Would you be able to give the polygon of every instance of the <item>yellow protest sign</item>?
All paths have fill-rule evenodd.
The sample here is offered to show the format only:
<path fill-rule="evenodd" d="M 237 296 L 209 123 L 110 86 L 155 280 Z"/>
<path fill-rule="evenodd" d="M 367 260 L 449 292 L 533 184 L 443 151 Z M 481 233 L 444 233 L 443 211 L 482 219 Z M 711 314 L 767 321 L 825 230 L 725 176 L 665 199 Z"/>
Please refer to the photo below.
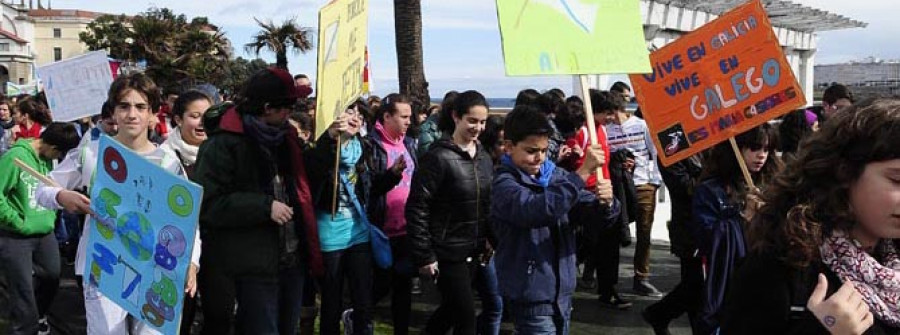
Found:
<path fill-rule="evenodd" d="M 627 73 L 647 73 L 652 71 L 643 32 L 639 1 L 635 0 L 496 0 L 507 75 L 541 75 Z"/>
<path fill-rule="evenodd" d="M 368 0 L 334 0 L 322 8 L 319 13 L 317 82 L 316 121 L 315 138 L 319 137 L 337 117 L 363 93 L 363 77 L 367 39 L 368 17 Z"/>

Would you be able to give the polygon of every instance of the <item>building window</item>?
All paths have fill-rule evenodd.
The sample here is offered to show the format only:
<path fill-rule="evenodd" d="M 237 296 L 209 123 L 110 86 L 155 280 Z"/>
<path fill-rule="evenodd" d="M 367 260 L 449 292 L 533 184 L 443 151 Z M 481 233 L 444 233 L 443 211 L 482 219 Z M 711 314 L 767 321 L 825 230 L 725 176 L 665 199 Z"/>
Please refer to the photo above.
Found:
<path fill-rule="evenodd" d="M 53 28 L 53 37 L 56 38 L 61 38 L 61 28 Z"/>
<path fill-rule="evenodd" d="M 0 43 L 0 51 L 6 52 L 10 51 L 10 44 L 8 43 Z"/>
<path fill-rule="evenodd" d="M 60 47 L 54 47 L 54 61 L 58 61 L 62 60 L 62 48 Z"/>

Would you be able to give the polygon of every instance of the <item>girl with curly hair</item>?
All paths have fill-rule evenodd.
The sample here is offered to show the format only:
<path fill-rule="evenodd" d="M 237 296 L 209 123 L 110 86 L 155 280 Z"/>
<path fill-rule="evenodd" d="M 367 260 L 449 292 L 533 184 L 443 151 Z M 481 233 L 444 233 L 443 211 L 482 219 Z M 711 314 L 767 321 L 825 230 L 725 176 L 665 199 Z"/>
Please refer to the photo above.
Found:
<path fill-rule="evenodd" d="M 877 100 L 866 106 L 854 106 L 835 115 L 805 143 L 797 159 L 773 180 L 763 197 L 763 203 L 749 229 L 750 254 L 734 276 L 725 311 L 722 332 L 729 334 L 895 334 L 900 332 L 900 260 L 896 245 L 900 237 L 900 100 Z"/>

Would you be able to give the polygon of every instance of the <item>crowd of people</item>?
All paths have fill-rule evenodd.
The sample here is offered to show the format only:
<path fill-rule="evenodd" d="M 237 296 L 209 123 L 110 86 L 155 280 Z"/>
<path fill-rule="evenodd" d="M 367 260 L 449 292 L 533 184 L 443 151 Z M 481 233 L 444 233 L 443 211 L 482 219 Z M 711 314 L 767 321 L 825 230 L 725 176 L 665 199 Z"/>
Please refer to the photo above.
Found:
<path fill-rule="evenodd" d="M 518 334 L 568 334 L 576 287 L 596 291 L 597 303 L 613 312 L 633 307 L 619 290 L 620 248 L 635 244 L 631 293 L 661 299 L 641 312 L 655 334 L 669 334 L 668 323 L 686 313 L 694 334 L 900 334 L 900 263 L 896 243 L 900 236 L 900 99 L 855 102 L 848 88 L 837 84 L 825 91 L 822 106 L 797 111 L 736 136 L 737 154 L 728 142 L 669 166 L 662 165 L 643 114 L 626 109 L 634 99 L 629 85 L 617 81 L 608 91 L 590 90 L 590 119 L 581 98 L 558 90 L 521 90 L 510 113 L 493 115 L 487 99 L 477 91 L 450 92 L 436 105 L 398 93 L 358 100 L 329 124 L 315 124 L 315 99 L 309 78 L 272 67 L 253 74 L 238 93 L 226 100 L 208 85 L 185 90 L 161 89 L 144 73 L 122 74 L 114 81 L 99 115 L 70 123 L 55 122 L 41 95 L 0 98 L 0 288 L 8 297 L 10 334 L 47 334 L 46 315 L 59 286 L 61 259 L 75 249 L 75 271 L 82 286 L 88 334 L 154 334 L 158 332 L 102 295 L 90 273 L 84 273 L 92 186 L 100 135 L 106 134 L 154 164 L 204 187 L 200 218 L 187 278 L 181 332 L 188 335 L 200 323 L 203 334 L 312 334 L 318 318 L 319 334 L 373 334 L 375 305 L 390 296 L 390 322 L 396 335 L 410 332 L 413 295 L 425 280 L 433 282 L 440 295 L 439 306 L 421 328 L 425 334 L 499 334 L 502 320 L 510 320 Z M 669 228 L 671 251 L 681 262 L 681 282 L 666 294 L 651 283 L 650 251 L 657 193 L 664 184 L 672 200 Z M 18 161 L 54 182 L 44 183 L 13 162 Z"/>

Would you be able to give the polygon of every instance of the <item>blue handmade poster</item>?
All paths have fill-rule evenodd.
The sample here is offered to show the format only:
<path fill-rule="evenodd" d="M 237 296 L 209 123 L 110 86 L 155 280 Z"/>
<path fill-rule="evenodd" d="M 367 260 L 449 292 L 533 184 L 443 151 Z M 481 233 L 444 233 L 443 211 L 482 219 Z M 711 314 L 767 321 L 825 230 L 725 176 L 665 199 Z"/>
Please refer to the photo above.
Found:
<path fill-rule="evenodd" d="M 92 216 L 87 249 L 88 255 L 84 273 L 101 292 L 136 318 L 164 334 L 177 334 L 179 330 L 186 277 L 190 261 L 199 214 L 202 191 L 201 187 L 154 164 L 107 136 L 103 136 L 99 143 L 97 164 L 91 191 L 91 207 L 96 215 Z"/>

